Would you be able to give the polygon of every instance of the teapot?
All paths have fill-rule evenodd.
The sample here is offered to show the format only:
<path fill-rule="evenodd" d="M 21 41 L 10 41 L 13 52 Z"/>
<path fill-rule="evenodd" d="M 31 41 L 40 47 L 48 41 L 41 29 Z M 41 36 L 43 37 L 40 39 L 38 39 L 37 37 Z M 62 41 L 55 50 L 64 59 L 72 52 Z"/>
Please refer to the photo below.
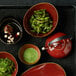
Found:
<path fill-rule="evenodd" d="M 42 47 L 42 50 L 46 50 L 52 57 L 57 58 L 62 58 L 68 55 L 70 52 L 72 48 L 72 40 L 71 42 L 72 37 L 69 35 L 64 34 L 64 33 L 59 32 L 51 36 L 47 39 L 45 43 L 45 47 Z"/>

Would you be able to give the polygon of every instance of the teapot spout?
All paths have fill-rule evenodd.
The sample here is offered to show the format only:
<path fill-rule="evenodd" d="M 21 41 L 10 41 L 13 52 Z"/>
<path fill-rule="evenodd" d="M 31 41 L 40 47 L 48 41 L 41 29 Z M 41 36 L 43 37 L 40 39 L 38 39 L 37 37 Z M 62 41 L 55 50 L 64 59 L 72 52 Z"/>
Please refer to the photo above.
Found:
<path fill-rule="evenodd" d="M 42 47 L 42 51 L 46 50 L 46 48 L 44 47 Z"/>

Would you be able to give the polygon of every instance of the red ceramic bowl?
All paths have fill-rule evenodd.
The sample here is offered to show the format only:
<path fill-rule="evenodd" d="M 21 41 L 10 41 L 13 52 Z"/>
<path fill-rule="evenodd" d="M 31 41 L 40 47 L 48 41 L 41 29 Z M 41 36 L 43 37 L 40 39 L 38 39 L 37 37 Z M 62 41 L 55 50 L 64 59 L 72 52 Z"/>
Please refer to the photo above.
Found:
<path fill-rule="evenodd" d="M 52 4 L 48 3 L 39 3 L 33 6 L 25 13 L 23 21 L 24 28 L 26 32 L 32 36 L 37 37 L 44 37 L 52 33 L 55 29 L 57 25 L 58 21 L 58 13 L 56 9 Z M 34 33 L 30 31 L 31 28 L 29 24 L 29 20 L 32 15 L 33 15 L 34 11 L 39 10 L 41 9 L 46 9 L 46 10 L 50 15 L 50 16 L 53 20 L 53 27 L 49 32 L 44 34 L 40 34 Z"/>
<path fill-rule="evenodd" d="M 12 76 L 16 76 L 18 71 L 18 65 L 16 59 L 15 60 L 14 56 L 7 52 L 0 52 L 0 58 L 7 58 L 13 61 L 15 65 L 15 70 L 12 75 Z"/>
<path fill-rule="evenodd" d="M 39 60 L 41 55 L 40 51 L 38 47 L 32 44 L 26 44 L 24 45 L 23 45 L 20 49 L 18 54 L 19 58 L 21 61 L 22 62 L 25 64 L 30 65 L 37 63 Z M 38 53 L 38 59 L 33 63 L 28 63 L 23 59 L 23 55 L 26 48 L 27 49 L 28 48 L 34 48 Z"/>
<path fill-rule="evenodd" d="M 55 63 L 45 63 L 38 65 L 32 68 L 31 68 L 23 73 L 21 76 L 31 76 L 29 75 L 34 76 L 66 76 L 66 74 L 63 68 L 59 65 Z"/>

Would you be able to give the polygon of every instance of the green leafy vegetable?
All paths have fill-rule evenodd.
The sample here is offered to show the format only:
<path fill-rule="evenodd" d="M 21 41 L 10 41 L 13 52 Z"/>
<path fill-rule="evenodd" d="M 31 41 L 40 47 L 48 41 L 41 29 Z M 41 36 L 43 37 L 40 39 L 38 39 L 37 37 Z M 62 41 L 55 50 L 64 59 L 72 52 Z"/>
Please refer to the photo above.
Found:
<path fill-rule="evenodd" d="M 13 61 L 9 60 L 11 59 L 5 58 L 6 59 L 1 58 L 0 61 L 0 76 L 11 76 L 15 69 L 15 65 L 14 65 Z"/>
<path fill-rule="evenodd" d="M 33 32 L 39 33 L 37 34 L 41 33 L 45 33 L 49 32 L 52 28 L 53 26 L 53 22 L 48 13 L 48 11 L 47 13 L 45 9 L 41 9 L 39 10 L 33 12 L 35 13 L 31 16 L 30 20 L 31 30 Z"/>

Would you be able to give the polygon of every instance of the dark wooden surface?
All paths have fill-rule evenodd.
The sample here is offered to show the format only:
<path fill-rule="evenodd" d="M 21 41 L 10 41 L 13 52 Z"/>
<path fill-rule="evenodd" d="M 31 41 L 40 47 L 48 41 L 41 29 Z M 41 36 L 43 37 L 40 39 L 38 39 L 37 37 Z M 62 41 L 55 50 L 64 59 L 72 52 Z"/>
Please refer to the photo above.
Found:
<path fill-rule="evenodd" d="M 60 64 L 65 70 L 67 74 L 67 76 L 76 76 L 76 74 L 74 74 L 75 72 L 74 73 L 75 61 L 76 61 L 75 58 L 76 53 L 75 52 L 75 36 L 74 38 L 75 34 L 75 28 L 74 30 L 75 26 L 75 21 L 76 23 L 75 18 L 75 8 L 71 6 L 58 6 L 55 8 L 57 8 L 59 15 L 59 21 L 58 25 L 56 29 L 52 34 L 56 33 L 57 32 L 63 32 L 69 34 L 71 34 L 73 37 L 73 47 L 71 53 L 65 58 L 61 59 L 57 59 L 53 58 L 45 51 L 43 53 L 42 49 L 41 51 L 42 55 L 40 61 L 36 64 L 34 65 L 40 64 L 46 62 L 54 62 Z M 45 44 L 45 40 L 49 37 L 41 38 L 36 38 L 32 37 L 25 32 L 24 29 L 23 30 L 23 36 L 21 40 L 15 45 L 6 45 L 1 42 L 0 43 L 0 51 L 6 51 L 14 55 L 17 60 L 19 67 L 18 75 L 16 76 L 20 76 L 22 73 L 23 72 L 33 66 L 29 66 L 22 64 L 24 63 L 21 63 L 18 57 L 18 52 L 20 47 L 26 43 L 31 43 L 36 45 L 41 49 L 41 46 L 42 48 Z M 0 22 L 2 18 L 8 16 L 12 16 L 14 17 L 21 23 L 23 29 L 23 18 L 23 17 L 25 13 L 29 7 L 22 7 L 18 6 L 20 7 L 0 7 Z"/>
<path fill-rule="evenodd" d="M 25 5 L 23 6 L 27 5 L 31 5 L 41 2 L 49 2 L 55 5 L 71 5 L 75 4 L 76 0 L 0 0 L 0 5 L 17 5 L 15 6 L 19 5 L 17 6 L 21 5 Z"/>

